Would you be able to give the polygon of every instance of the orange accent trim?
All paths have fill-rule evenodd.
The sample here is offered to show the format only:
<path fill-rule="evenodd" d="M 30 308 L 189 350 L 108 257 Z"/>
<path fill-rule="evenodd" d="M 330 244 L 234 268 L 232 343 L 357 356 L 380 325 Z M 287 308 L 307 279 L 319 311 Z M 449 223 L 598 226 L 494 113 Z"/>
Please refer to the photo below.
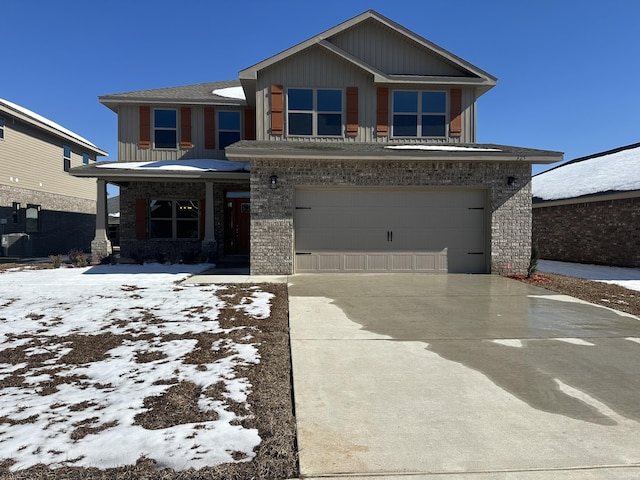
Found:
<path fill-rule="evenodd" d="M 389 136 L 389 89 L 386 87 L 379 87 L 377 90 L 377 122 L 376 135 L 383 137 Z"/>
<path fill-rule="evenodd" d="M 358 95 L 358 87 L 347 87 L 346 91 L 347 101 L 347 109 L 346 124 L 347 122 L 346 133 L 346 137 L 354 137 L 358 135 L 359 123 L 358 113 L 359 108 Z"/>
<path fill-rule="evenodd" d="M 271 85 L 271 135 L 284 135 L 284 112 L 283 89 L 283 85 Z"/>
<path fill-rule="evenodd" d="M 189 149 L 193 147 L 191 136 L 191 107 L 180 107 L 180 149 Z"/>
<path fill-rule="evenodd" d="M 151 148 L 151 116 L 150 107 L 146 106 L 139 106 L 139 148 L 143 149 L 147 149 Z"/>
<path fill-rule="evenodd" d="M 462 89 L 452 89 L 450 92 L 450 118 L 449 137 L 460 137 L 462 134 Z"/>

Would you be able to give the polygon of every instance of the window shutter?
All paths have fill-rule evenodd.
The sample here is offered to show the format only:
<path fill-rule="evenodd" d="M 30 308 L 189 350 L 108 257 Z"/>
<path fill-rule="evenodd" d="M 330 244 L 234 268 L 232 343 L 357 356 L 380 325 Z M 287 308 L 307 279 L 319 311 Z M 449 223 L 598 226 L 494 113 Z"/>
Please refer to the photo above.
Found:
<path fill-rule="evenodd" d="M 461 89 L 452 89 L 450 92 L 450 120 L 449 137 L 460 137 L 462 134 L 462 93 Z"/>
<path fill-rule="evenodd" d="M 386 87 L 379 87 L 377 90 L 377 125 L 376 134 L 382 137 L 389 136 L 389 89 Z"/>
<path fill-rule="evenodd" d="M 245 109 L 244 114 L 244 140 L 256 140 L 256 114 L 254 109 Z"/>
<path fill-rule="evenodd" d="M 180 149 L 189 149 L 193 147 L 191 136 L 191 107 L 182 107 L 180 110 Z"/>
<path fill-rule="evenodd" d="M 283 135 L 284 131 L 284 112 L 283 89 L 283 85 L 271 85 L 271 135 Z"/>
<path fill-rule="evenodd" d="M 147 203 L 146 199 L 136 199 L 136 240 L 147 240 Z"/>
<path fill-rule="evenodd" d="M 144 149 L 149 149 L 151 146 L 150 138 L 151 126 L 151 116 L 150 107 L 146 106 L 139 106 L 139 148 Z"/>
<path fill-rule="evenodd" d="M 347 125 L 346 130 L 346 137 L 356 137 L 358 134 L 359 121 L 358 114 L 358 87 L 347 87 L 346 91 L 347 99 L 347 114 L 346 121 Z"/>
<path fill-rule="evenodd" d="M 205 149 L 215 149 L 215 109 L 212 107 L 204 107 L 204 129 Z"/>

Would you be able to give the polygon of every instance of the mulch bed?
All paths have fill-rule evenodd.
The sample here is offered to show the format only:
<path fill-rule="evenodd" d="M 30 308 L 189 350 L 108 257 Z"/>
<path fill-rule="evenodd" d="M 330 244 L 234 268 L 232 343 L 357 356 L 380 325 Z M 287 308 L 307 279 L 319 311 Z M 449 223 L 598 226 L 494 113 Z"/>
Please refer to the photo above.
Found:
<path fill-rule="evenodd" d="M 634 315 L 640 316 L 640 292 L 628 289 L 618 285 L 549 273 L 539 273 L 529 277 L 513 275 L 509 277 L 520 281 L 590 302 Z"/>

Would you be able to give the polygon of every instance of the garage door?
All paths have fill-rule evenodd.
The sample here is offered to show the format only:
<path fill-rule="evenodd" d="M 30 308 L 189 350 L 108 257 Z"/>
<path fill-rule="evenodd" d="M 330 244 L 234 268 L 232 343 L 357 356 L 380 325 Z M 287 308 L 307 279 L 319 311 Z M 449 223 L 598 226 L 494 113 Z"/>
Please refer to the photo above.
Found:
<path fill-rule="evenodd" d="M 295 272 L 359 272 L 412 271 L 462 273 L 482 273 L 487 272 L 486 193 L 482 190 L 360 189 L 337 188 L 333 189 L 297 189 L 296 193 L 294 221 L 295 235 Z"/>

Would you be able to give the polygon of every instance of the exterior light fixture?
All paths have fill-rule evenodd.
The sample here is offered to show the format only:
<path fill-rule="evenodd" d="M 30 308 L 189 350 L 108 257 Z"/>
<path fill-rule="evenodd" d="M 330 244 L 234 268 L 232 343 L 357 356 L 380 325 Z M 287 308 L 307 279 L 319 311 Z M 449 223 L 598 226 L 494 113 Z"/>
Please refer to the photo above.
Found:
<path fill-rule="evenodd" d="M 508 186 L 512 186 L 516 183 L 517 179 L 513 176 L 509 176 L 507 179 L 507 182 Z"/>
<path fill-rule="evenodd" d="M 278 176 L 274 174 L 270 176 L 270 189 L 277 189 L 278 187 Z"/>

